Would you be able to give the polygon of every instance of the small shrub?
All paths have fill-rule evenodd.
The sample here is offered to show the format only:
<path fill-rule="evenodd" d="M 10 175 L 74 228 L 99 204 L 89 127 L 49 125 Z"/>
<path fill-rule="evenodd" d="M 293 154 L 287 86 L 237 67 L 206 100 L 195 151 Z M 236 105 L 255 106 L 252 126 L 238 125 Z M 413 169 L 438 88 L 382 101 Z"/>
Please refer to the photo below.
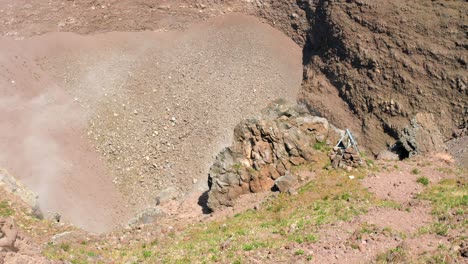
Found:
<path fill-rule="evenodd" d="M 429 183 L 429 179 L 426 177 L 419 177 L 417 180 L 417 182 L 423 184 L 425 186 L 427 186 Z"/>
<path fill-rule="evenodd" d="M 318 241 L 318 237 L 314 235 L 310 234 L 304 236 L 304 240 L 307 242 L 316 242 Z"/>
<path fill-rule="evenodd" d="M 417 175 L 421 173 L 421 171 L 417 168 L 413 168 L 415 169 L 411 170 L 411 174 Z"/>
<path fill-rule="evenodd" d="M 152 252 L 150 251 L 146 251 L 145 249 L 142 254 L 144 258 L 150 258 L 152 256 Z"/>
<path fill-rule="evenodd" d="M 326 145 L 326 143 L 324 142 L 317 142 L 313 144 L 313 148 L 316 150 L 321 151 L 325 149 Z"/>
<path fill-rule="evenodd" d="M 294 253 L 294 254 L 298 256 L 301 255 L 305 254 L 304 253 L 304 250 L 300 249 L 298 250 Z"/>
<path fill-rule="evenodd" d="M 254 249 L 254 245 L 252 244 L 244 244 L 242 247 L 244 251 L 249 251 Z"/>

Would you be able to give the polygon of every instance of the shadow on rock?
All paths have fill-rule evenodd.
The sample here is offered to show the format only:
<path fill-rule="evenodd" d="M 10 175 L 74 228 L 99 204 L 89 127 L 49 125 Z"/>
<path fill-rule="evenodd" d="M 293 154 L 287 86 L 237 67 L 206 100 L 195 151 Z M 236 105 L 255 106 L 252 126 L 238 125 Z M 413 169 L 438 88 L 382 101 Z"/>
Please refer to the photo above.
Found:
<path fill-rule="evenodd" d="M 202 209 L 203 214 L 208 214 L 212 213 L 212 210 L 208 207 L 207 202 L 208 204 L 208 192 L 210 191 L 206 191 L 199 197 L 198 202 L 198 204 Z"/>

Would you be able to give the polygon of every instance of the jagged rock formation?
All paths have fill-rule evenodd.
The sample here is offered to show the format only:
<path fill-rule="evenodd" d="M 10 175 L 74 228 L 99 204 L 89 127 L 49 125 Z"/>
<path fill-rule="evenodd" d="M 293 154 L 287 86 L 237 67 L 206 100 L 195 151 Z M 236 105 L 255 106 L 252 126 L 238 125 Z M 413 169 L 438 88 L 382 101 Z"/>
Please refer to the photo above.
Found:
<path fill-rule="evenodd" d="M 447 147 L 442 139 L 443 137 L 432 114 L 424 113 L 418 113 L 411 121 L 409 126 L 405 127 L 402 132 L 400 139 L 396 146 L 399 153 L 403 152 L 403 155 L 410 157 L 419 154 L 434 152 L 439 152 L 446 151 Z"/>
<path fill-rule="evenodd" d="M 261 118 L 243 120 L 236 128 L 234 134 L 234 141 L 231 147 L 224 149 L 217 157 L 209 172 L 209 184 L 210 188 L 208 200 L 208 206 L 214 210 L 222 206 L 232 206 L 236 198 L 242 194 L 260 192 L 273 189 L 276 180 L 285 175 L 294 166 L 298 166 L 308 162 L 314 162 L 317 158 L 318 151 L 314 149 L 314 144 L 318 142 L 335 142 L 340 136 L 342 132 L 329 123 L 325 118 L 310 115 L 303 107 L 286 105 L 282 102 L 274 102 L 271 107 L 263 111 Z M 289 189 L 281 185 L 281 189 Z"/>

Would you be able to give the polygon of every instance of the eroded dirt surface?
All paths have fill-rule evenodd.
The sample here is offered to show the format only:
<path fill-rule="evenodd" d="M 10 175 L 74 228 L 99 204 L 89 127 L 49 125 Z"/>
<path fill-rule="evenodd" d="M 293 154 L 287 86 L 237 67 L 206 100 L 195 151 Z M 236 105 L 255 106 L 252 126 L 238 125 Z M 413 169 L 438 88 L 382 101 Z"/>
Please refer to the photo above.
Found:
<path fill-rule="evenodd" d="M 52 33 L 24 40 L 3 39 L 2 112 L 1 148 L 9 150 L 1 154 L 1 164 L 39 194 L 42 209 L 47 212 L 59 212 L 68 220 L 94 231 L 100 231 L 128 221 L 128 215 L 153 205 L 185 195 L 192 191 L 200 193 L 206 189 L 206 176 L 213 157 L 231 140 L 234 126 L 243 118 L 254 116 L 271 101 L 281 97 L 294 102 L 301 83 L 301 55 L 299 47 L 281 33 L 251 17 L 240 15 L 232 15 L 214 19 L 181 32 L 155 33 L 111 33 L 84 37 L 68 33 Z"/>

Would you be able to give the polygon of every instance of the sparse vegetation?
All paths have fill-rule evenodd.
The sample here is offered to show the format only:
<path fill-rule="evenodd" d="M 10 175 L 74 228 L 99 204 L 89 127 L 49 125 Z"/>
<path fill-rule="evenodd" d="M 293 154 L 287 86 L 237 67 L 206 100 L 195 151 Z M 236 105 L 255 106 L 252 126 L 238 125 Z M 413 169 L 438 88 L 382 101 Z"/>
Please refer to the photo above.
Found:
<path fill-rule="evenodd" d="M 9 252 L 7 257 L 28 258 L 30 253 L 73 264 L 98 263 L 297 263 L 314 262 L 405 263 L 462 263 L 467 237 L 468 189 L 466 173 L 455 166 L 463 152 L 465 128 L 450 131 L 466 121 L 465 47 L 466 43 L 466 1 L 196 1 L 113 1 L 90 1 L 80 4 L 64 1 L 4 1 L 0 26 L 6 42 L 1 62 L 6 104 L 1 105 L 8 116 L 3 127 L 5 146 L 2 161 L 38 192 L 42 207 L 31 210 L 17 197 L 0 194 L 1 241 L 17 236 L 18 252 Z M 224 147 L 230 138 L 246 138 L 244 142 L 217 156 L 223 164 L 218 169 L 228 174 L 209 182 L 232 200 L 240 193 L 270 189 L 274 179 L 289 171 L 304 186 L 284 192 L 245 194 L 232 207 L 204 216 L 197 203 L 204 209 L 214 201 L 213 193 L 200 195 L 216 150 Z M 147 205 L 159 210 L 143 211 L 137 225 L 102 235 L 85 233 L 67 225 L 69 221 L 82 224 L 90 218 L 90 226 L 126 224 L 126 214 L 140 213 Z M 358 165 L 356 153 L 349 151 L 333 160 L 334 169 L 325 153 L 341 138 L 336 127 L 352 129 L 362 152 Z M 255 108 L 263 107 L 275 97 L 297 98 L 302 107 L 292 111 L 274 102 L 275 110 L 261 111 L 269 120 L 256 120 Z M 36 218 L 42 210 L 46 219 L 56 208 L 65 208 L 62 222 Z M 452 133 L 456 139 L 445 144 L 453 154 L 436 153 L 424 158 L 423 151 L 443 148 L 444 142 Z M 243 117 L 254 117 L 245 135 L 242 126 L 229 132 Z M 51 46 L 48 34 L 51 30 L 71 31 L 76 37 L 53 33 Z M 283 121 L 299 115 L 296 121 L 283 123 L 270 119 L 277 114 Z M 382 152 L 384 145 L 399 155 Z M 309 119 L 306 112 L 325 117 Z M 99 32 L 118 32 L 94 37 Z M 350 162 L 340 166 L 340 157 Z M 202 22 L 225 13 L 209 23 Z M 135 33 L 142 30 L 157 34 Z"/>
<path fill-rule="evenodd" d="M 427 186 L 429 183 L 429 179 L 426 177 L 419 177 L 417 180 L 417 182 L 423 184 L 421 185 Z"/>
<path fill-rule="evenodd" d="M 298 250 L 293 254 L 299 256 L 301 255 L 304 255 L 305 251 L 304 253 L 304 250 L 300 249 Z"/>
<path fill-rule="evenodd" d="M 375 164 L 374 160 L 366 158 L 365 160 L 367 165 L 371 167 L 374 167 L 375 165 Z"/>
<path fill-rule="evenodd" d="M 9 201 L 4 200 L 0 202 L 0 217 L 6 217 L 10 216 L 14 214 L 14 212 L 11 208 L 8 202 Z"/>
<path fill-rule="evenodd" d="M 152 252 L 147 250 L 146 250 L 142 252 L 143 257 L 146 258 L 150 258 L 152 256 Z"/>
<path fill-rule="evenodd" d="M 407 255 L 405 251 L 404 251 L 402 247 L 398 247 L 388 250 L 388 251 L 377 256 L 377 260 L 376 258 L 377 263 L 403 263 L 406 261 Z"/>
<path fill-rule="evenodd" d="M 70 249 L 70 244 L 66 243 L 61 243 L 60 245 L 60 249 L 61 249 L 66 252 L 68 252 Z"/>
<path fill-rule="evenodd" d="M 256 242 L 251 242 L 253 243 L 248 243 L 243 245 L 242 248 L 244 251 L 248 251 L 252 250 L 266 247 L 267 245 L 266 243 Z"/>
<path fill-rule="evenodd" d="M 233 169 L 237 171 L 241 170 L 242 166 L 243 168 L 242 164 L 238 163 L 237 163 L 233 165 L 232 164 Z"/>
<path fill-rule="evenodd" d="M 443 180 L 436 185 L 428 189 L 419 196 L 422 199 L 431 201 L 433 208 L 431 213 L 437 217 L 436 222 L 419 230 L 419 233 L 433 233 L 444 236 L 447 235 L 450 229 L 465 228 L 468 226 L 468 222 L 466 219 L 463 221 L 457 221 L 457 215 L 465 215 L 468 211 L 468 186 L 465 178 L 461 178 L 459 179 L 451 179 Z"/>
<path fill-rule="evenodd" d="M 313 144 L 313 148 L 316 150 L 325 152 L 330 150 L 330 147 L 325 143 L 327 142 L 322 142 L 318 141 Z"/>

